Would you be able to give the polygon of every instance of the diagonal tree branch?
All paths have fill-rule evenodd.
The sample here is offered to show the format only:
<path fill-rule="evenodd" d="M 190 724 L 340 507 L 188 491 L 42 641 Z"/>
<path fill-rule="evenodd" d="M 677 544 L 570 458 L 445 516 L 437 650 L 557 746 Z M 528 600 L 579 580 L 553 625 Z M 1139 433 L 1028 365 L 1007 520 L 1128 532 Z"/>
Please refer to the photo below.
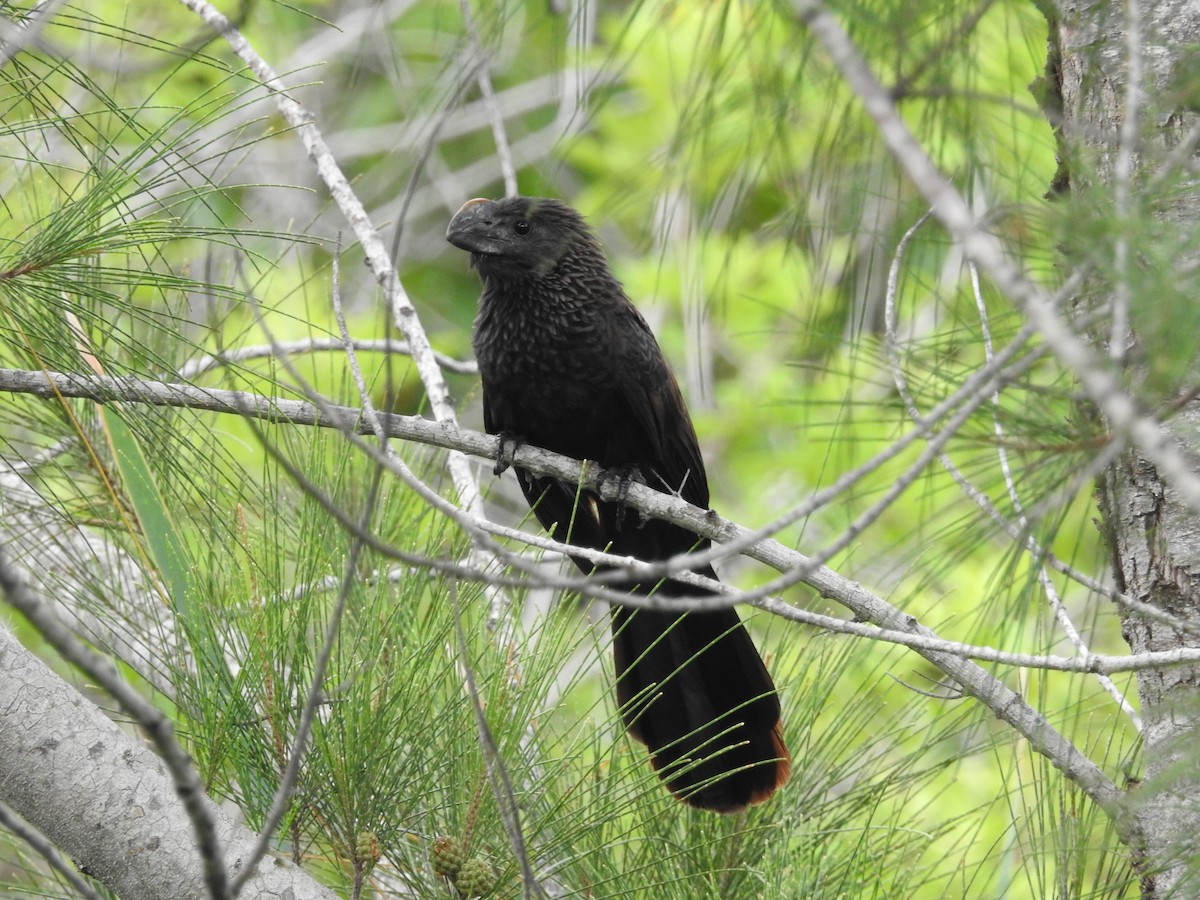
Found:
<path fill-rule="evenodd" d="M 1200 512 L 1200 479 L 1166 425 L 1143 413 L 1135 399 L 1125 392 L 1113 371 L 1061 317 L 1051 297 L 1012 263 L 999 239 L 985 228 L 960 192 L 943 175 L 908 128 L 891 97 L 832 13 L 818 0 L 792 0 L 801 19 L 817 37 L 874 122 L 886 145 L 930 206 L 934 215 L 962 246 L 965 253 L 1024 314 L 1061 362 L 1077 376 L 1090 398 L 1103 413 L 1113 434 L 1130 438 L 1193 509 Z"/>
<path fill-rule="evenodd" d="M 0 389 L 18 389 L 46 397 L 81 396 L 101 402 L 119 400 L 211 410 L 256 417 L 270 421 L 331 427 L 358 433 L 372 431 L 355 410 L 338 407 L 318 408 L 310 403 L 130 379 L 0 370 Z M 1019 695 L 977 665 L 943 649 L 932 649 L 915 639 L 913 648 L 1014 728 L 1113 817 L 1120 828 L 1119 791 L 1109 778 Z M 856 617 L 896 633 L 918 639 L 938 640 L 935 633 L 861 586 L 773 540 L 759 540 L 745 551 L 747 555 L 781 571 L 804 568 L 804 582 L 850 609 Z M 636 484 L 629 489 L 628 503 L 636 509 L 681 525 L 718 542 L 745 541 L 751 531 L 684 502 Z M 419 418 L 380 414 L 380 421 L 390 435 L 493 458 L 497 446 L 490 436 Z M 536 448 L 522 447 L 515 452 L 515 464 L 601 490 L 599 472 L 580 473 L 580 463 Z M 759 607 L 786 616 L 794 608 L 779 601 L 763 600 Z"/>
<path fill-rule="evenodd" d="M 1090 654 L 1080 658 L 1012 653 L 904 630 L 883 630 L 802 610 L 780 601 L 760 597 L 760 590 L 740 591 L 687 570 L 699 560 L 709 560 L 708 553 L 685 554 L 667 561 L 649 562 L 578 547 L 460 514 L 456 522 L 556 554 L 582 556 L 601 565 L 618 567 L 623 571 L 582 576 L 556 576 L 525 565 L 522 570 L 536 575 L 539 585 L 578 591 L 603 600 L 646 609 L 677 611 L 750 603 L 789 620 L 829 630 L 1008 665 L 1061 671 L 1109 674 L 1193 661 L 1200 650 L 1130 656 Z M 419 417 L 377 413 L 376 425 L 364 423 L 357 409 L 213 389 L 132 379 L 0 369 L 0 389 L 49 397 L 78 397 L 100 402 L 141 402 L 154 405 L 211 411 L 297 425 L 338 429 L 348 436 L 378 433 L 494 460 L 498 449 L 492 436 Z M 805 556 L 748 528 L 636 483 L 629 488 L 628 505 L 651 516 L 673 522 L 711 540 L 740 548 L 740 552 L 781 572 L 800 573 L 797 578 L 857 612 L 848 600 L 864 589 Z M 528 583 L 483 569 L 402 553 L 356 527 L 351 517 L 309 483 L 300 486 L 342 520 L 342 524 L 378 552 L 412 566 L 430 566 L 462 578 L 518 586 Z M 516 450 L 516 464 L 599 492 L 610 488 L 612 479 L 593 466 L 527 444 Z M 641 597 L 602 588 L 605 583 L 626 578 L 625 571 L 651 580 L 670 577 L 723 597 Z M 370 456 L 382 464 L 389 463 L 388 455 L 373 449 Z M 808 577 L 819 570 L 829 576 L 820 583 Z M 291 477 L 302 479 L 304 474 L 288 463 Z M 509 554 L 506 561 L 521 567 L 521 557 Z"/>

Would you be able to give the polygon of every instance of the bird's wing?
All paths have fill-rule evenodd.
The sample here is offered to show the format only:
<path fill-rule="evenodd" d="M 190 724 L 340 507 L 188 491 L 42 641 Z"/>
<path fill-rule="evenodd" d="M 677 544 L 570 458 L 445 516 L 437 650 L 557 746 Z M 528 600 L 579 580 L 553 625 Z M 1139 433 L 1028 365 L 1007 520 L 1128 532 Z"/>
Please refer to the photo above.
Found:
<path fill-rule="evenodd" d="M 638 426 L 644 441 L 644 448 L 638 461 L 648 485 L 655 490 L 677 494 L 694 505 L 707 508 L 709 497 L 706 473 L 696 434 L 676 380 L 670 370 L 647 324 L 632 306 L 628 306 L 613 340 L 616 354 L 632 377 L 622 378 L 619 385 L 620 400 L 627 414 Z"/>

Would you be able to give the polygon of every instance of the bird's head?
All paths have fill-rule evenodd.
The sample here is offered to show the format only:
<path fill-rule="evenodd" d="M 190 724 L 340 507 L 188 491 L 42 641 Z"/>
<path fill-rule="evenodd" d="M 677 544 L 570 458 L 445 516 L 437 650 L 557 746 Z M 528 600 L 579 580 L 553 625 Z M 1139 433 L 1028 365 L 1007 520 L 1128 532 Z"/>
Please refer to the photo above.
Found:
<path fill-rule="evenodd" d="M 572 251 L 587 251 L 599 253 L 599 249 L 583 217 L 567 204 L 554 199 L 517 196 L 493 201 L 479 198 L 467 201 L 452 217 L 445 238 L 452 244 L 471 253 L 472 263 L 484 277 L 504 281 L 542 278 L 552 271 L 566 254 Z"/>

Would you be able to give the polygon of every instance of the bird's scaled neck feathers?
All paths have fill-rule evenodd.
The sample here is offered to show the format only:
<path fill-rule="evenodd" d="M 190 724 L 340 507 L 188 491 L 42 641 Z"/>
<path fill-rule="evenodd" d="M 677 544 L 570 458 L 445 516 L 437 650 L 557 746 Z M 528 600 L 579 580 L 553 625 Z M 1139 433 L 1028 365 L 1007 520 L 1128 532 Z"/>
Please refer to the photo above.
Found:
<path fill-rule="evenodd" d="M 611 303 L 614 297 L 624 298 L 624 291 L 619 281 L 612 275 L 605 258 L 597 243 L 589 235 L 586 240 L 581 240 L 570 247 L 544 271 L 493 271 L 484 263 L 479 268 L 485 284 L 483 300 L 485 304 L 495 303 L 504 307 L 532 312 L 543 309 L 585 308 L 599 302 Z"/>

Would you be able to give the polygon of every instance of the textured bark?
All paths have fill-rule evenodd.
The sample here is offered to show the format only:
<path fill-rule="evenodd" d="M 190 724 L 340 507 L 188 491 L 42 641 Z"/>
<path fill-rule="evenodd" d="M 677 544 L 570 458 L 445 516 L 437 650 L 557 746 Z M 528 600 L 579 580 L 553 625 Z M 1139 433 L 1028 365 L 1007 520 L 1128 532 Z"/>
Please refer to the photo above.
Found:
<path fill-rule="evenodd" d="M 72 858 L 79 868 L 127 900 L 208 897 L 193 830 L 162 761 L 142 743 L 129 735 L 25 649 L 0 622 L 0 778 L 4 783 L 4 802 Z M 241 896 L 248 897 L 332 900 L 335 895 L 290 862 L 269 855 L 260 862 Z M 254 847 L 255 835 L 213 807 L 228 870 L 235 873 Z"/>
<path fill-rule="evenodd" d="M 1200 896 L 1200 756 L 1196 726 L 1200 718 L 1200 666 L 1181 666 L 1139 672 L 1137 681 L 1143 719 L 1144 776 L 1129 792 L 1129 810 L 1141 845 L 1132 848 L 1146 898 Z M 1116 578 L 1123 591 L 1183 619 L 1200 620 L 1200 518 L 1141 454 L 1127 448 L 1099 480 L 1099 495 Z M 1064 133 L 1079 165 L 1071 168 L 1071 184 L 1075 189 L 1113 183 L 1117 173 L 1118 137 L 1127 105 L 1127 7 L 1117 0 L 1089 3 L 1061 3 L 1058 36 L 1061 42 Z M 1143 2 L 1140 11 L 1143 92 L 1137 103 L 1139 140 L 1131 159 L 1134 194 L 1198 120 L 1193 112 L 1171 107 L 1169 83 L 1186 63 L 1187 46 L 1200 43 L 1200 1 Z M 1134 653 L 1169 650 L 1199 643 L 1196 638 L 1134 615 L 1122 614 L 1123 633 Z M 1163 425 L 1193 463 L 1192 471 L 1200 471 L 1200 407 L 1194 401 Z M 1191 227 L 1200 216 L 1194 182 L 1165 201 L 1156 200 L 1155 211 L 1164 220 Z M 1132 336 L 1132 344 L 1148 354 L 1155 351 Z M 1132 302 L 1153 302 L 1153 298 L 1139 298 L 1134 288 Z"/>
<path fill-rule="evenodd" d="M 1196 751 L 1196 726 L 1200 718 L 1200 668 L 1191 665 L 1139 671 L 1137 681 L 1143 721 L 1144 778 L 1130 792 L 1131 808 L 1143 846 L 1135 848 L 1143 875 L 1143 897 L 1200 896 L 1200 871 L 1195 862 L 1200 853 L 1200 758 Z M 1136 599 L 1149 602 L 1176 616 L 1195 620 L 1200 602 L 1200 518 L 1180 501 L 1152 465 L 1135 452 L 1125 452 L 1101 481 L 1101 504 L 1112 549 L 1113 566 L 1120 587 Z M 1167 650 L 1198 644 L 1196 638 L 1182 635 L 1170 627 L 1133 615 L 1124 615 L 1122 632 L 1134 653 Z M 1184 416 L 1193 423 L 1200 421 L 1200 411 L 1189 409 Z"/>

